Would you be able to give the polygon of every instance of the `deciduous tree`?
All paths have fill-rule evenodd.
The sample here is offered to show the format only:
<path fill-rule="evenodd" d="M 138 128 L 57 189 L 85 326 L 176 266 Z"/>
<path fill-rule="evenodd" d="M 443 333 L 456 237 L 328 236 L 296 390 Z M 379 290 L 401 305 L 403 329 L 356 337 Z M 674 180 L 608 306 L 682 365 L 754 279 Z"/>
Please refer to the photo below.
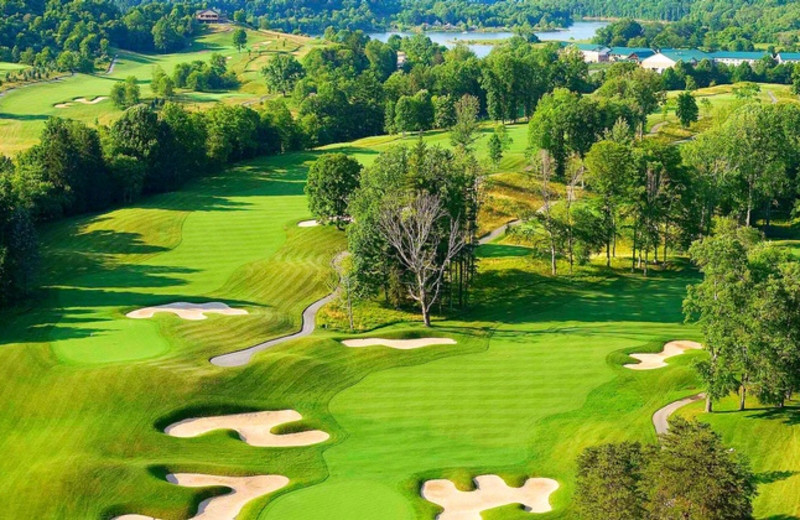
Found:
<path fill-rule="evenodd" d="M 339 228 L 348 220 L 349 216 L 347 210 L 348 202 L 354 191 L 358 188 L 362 167 L 358 161 L 340 153 L 323 155 L 314 162 L 309 170 L 307 182 L 305 189 L 308 198 L 310 211 L 318 219 L 324 222 L 331 221 Z"/>

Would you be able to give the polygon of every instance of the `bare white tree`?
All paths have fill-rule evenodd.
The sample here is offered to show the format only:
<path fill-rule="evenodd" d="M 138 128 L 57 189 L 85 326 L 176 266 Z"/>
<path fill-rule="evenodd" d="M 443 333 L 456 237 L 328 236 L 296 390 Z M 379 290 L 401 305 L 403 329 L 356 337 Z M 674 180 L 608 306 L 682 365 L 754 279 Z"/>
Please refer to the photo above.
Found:
<path fill-rule="evenodd" d="M 413 279 L 408 285 L 409 296 L 419 304 L 425 326 L 430 326 L 430 310 L 439 296 L 445 272 L 451 262 L 465 246 L 469 240 L 467 234 L 461 230 L 459 220 L 453 218 L 448 229 L 441 225 L 441 220 L 449 218 L 438 196 L 426 194 L 418 194 L 409 204 L 392 206 L 384 210 L 380 220 L 381 234 L 395 251 L 402 265 L 412 273 Z"/>

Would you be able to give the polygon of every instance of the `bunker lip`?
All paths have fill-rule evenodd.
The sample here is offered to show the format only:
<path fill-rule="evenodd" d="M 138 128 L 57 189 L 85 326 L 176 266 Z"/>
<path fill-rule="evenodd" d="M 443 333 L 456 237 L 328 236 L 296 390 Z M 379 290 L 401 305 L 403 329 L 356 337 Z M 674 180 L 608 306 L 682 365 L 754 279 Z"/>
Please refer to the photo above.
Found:
<path fill-rule="evenodd" d="M 435 345 L 451 345 L 456 344 L 456 341 L 450 338 L 426 337 L 428 338 L 402 339 L 370 338 L 363 338 L 343 340 L 342 344 L 348 347 L 355 348 L 374 346 L 382 346 L 402 350 L 410 350 Z"/>
<path fill-rule="evenodd" d="M 688 350 L 697 350 L 703 348 L 701 344 L 693 341 L 683 340 L 678 341 L 671 341 L 665 344 L 661 352 L 657 353 L 638 353 L 630 354 L 630 356 L 640 361 L 640 363 L 625 364 L 624 367 L 633 370 L 651 370 L 661 368 L 668 366 L 665 360 L 681 354 Z"/>
<path fill-rule="evenodd" d="M 97 96 L 89 100 L 88 98 L 82 97 L 74 99 L 73 101 L 78 103 L 90 105 L 96 104 L 105 100 L 109 98 L 106 96 Z"/>
<path fill-rule="evenodd" d="M 188 473 L 177 473 L 167 475 L 167 479 L 170 483 L 185 487 L 227 487 L 233 492 L 203 500 L 199 505 L 197 514 L 188 520 L 230 520 L 236 518 L 247 503 L 255 499 L 274 492 L 288 485 L 290 481 L 287 477 L 280 475 L 262 475 L 238 477 L 233 477 Z M 153 517 L 136 514 L 127 514 L 116 517 L 112 520 L 158 520 Z"/>
<path fill-rule="evenodd" d="M 108 96 L 97 96 L 90 100 L 84 97 L 76 98 L 70 101 L 53 104 L 54 108 L 63 109 L 71 107 L 74 103 L 78 103 L 86 105 L 93 105 L 108 99 Z"/>
<path fill-rule="evenodd" d="M 222 302 L 210 302 L 199 304 L 184 302 L 176 302 L 167 304 L 146 307 L 127 313 L 126 317 L 134 319 L 148 319 L 153 317 L 157 313 L 172 313 L 185 320 L 195 321 L 208 319 L 206 314 L 237 315 L 248 315 L 247 311 L 243 309 L 235 309 Z"/>
<path fill-rule="evenodd" d="M 275 434 L 271 432 L 276 426 L 301 420 L 303 415 L 294 410 L 281 410 L 277 411 L 267 411 L 184 419 L 168 426 L 163 430 L 166 434 L 175 437 L 184 438 L 195 437 L 212 431 L 227 430 L 237 431 L 241 440 L 254 447 L 292 447 L 307 446 L 324 442 L 330 438 L 329 433 L 319 430 L 313 430 L 283 434 Z"/>
<path fill-rule="evenodd" d="M 452 481 L 443 479 L 427 481 L 422 485 L 421 496 L 426 500 L 440 506 L 445 510 L 436 518 L 440 520 L 482 520 L 481 512 L 510 504 L 521 504 L 529 513 L 543 513 L 552 511 L 549 501 L 550 495 L 559 488 L 559 482 L 548 478 L 530 478 L 519 488 L 509 486 L 499 475 L 481 475 L 474 478 L 476 489 L 472 491 L 459 491 Z"/>

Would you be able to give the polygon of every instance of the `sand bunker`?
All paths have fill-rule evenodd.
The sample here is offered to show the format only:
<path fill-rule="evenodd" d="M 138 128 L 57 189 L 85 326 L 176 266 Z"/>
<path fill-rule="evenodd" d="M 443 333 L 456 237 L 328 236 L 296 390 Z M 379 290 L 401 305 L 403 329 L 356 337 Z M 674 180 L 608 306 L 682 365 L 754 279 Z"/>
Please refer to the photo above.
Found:
<path fill-rule="evenodd" d="M 311 219 L 313 220 L 308 220 L 302 221 L 298 223 L 298 227 L 306 228 L 309 227 L 315 227 L 319 225 L 319 221 Z"/>
<path fill-rule="evenodd" d="M 482 520 L 481 511 L 512 504 L 521 504 L 530 513 L 544 513 L 552 510 L 548 498 L 559 486 L 557 481 L 545 478 L 529 478 L 521 488 L 509 487 L 502 478 L 496 475 L 482 475 L 475 478 L 476 489 L 472 491 L 460 491 L 450 480 L 431 480 L 424 483 L 421 492 L 423 498 L 442 507 L 444 511 L 438 516 L 438 520 Z"/>
<path fill-rule="evenodd" d="M 279 425 L 300 420 L 302 415 L 294 410 L 283 410 L 279 411 L 268 411 L 187 419 L 173 424 L 164 429 L 165 433 L 171 436 L 184 438 L 198 436 L 214 430 L 233 430 L 237 432 L 242 440 L 252 446 L 261 447 L 292 447 L 312 445 L 326 441 L 330 436 L 325 431 L 315 430 L 284 434 L 274 434 L 270 431 Z"/>
<path fill-rule="evenodd" d="M 625 364 L 623 367 L 634 370 L 650 370 L 667 367 L 666 359 L 682 354 L 687 350 L 695 350 L 703 348 L 701 344 L 693 341 L 672 341 L 665 344 L 661 353 L 638 353 L 630 354 L 630 356 L 640 361 L 640 363 L 632 364 Z"/>
<path fill-rule="evenodd" d="M 384 346 L 396 349 L 405 350 L 415 349 L 433 345 L 449 345 L 456 344 L 455 340 L 448 338 L 432 338 L 402 339 L 369 338 L 344 340 L 342 342 L 345 346 L 353 348 L 376 346 Z"/>
<path fill-rule="evenodd" d="M 200 503 L 197 514 L 188 520 L 234 520 L 248 502 L 278 490 L 289 484 L 289 478 L 279 475 L 264 475 L 240 477 L 231 477 L 186 473 L 176 473 L 167 476 L 168 481 L 179 486 L 190 487 L 207 487 L 220 486 L 232 489 L 231 493 L 207 499 Z M 113 518 L 116 520 L 158 520 L 152 517 L 135 514 L 127 514 Z"/>
<path fill-rule="evenodd" d="M 91 105 L 96 104 L 105 100 L 109 98 L 106 96 L 99 96 L 94 98 L 91 100 L 86 99 L 88 98 L 78 98 L 74 99 L 75 102 L 83 104 Z"/>
<path fill-rule="evenodd" d="M 139 309 L 126 314 L 127 318 L 142 319 L 152 318 L 155 313 L 163 312 L 175 314 L 181 318 L 187 320 L 203 320 L 207 319 L 206 314 L 239 315 L 248 315 L 247 311 L 243 309 L 235 309 L 228 306 L 227 304 L 219 302 L 211 302 L 198 304 L 183 302 L 167 304 Z"/>
<path fill-rule="evenodd" d="M 66 102 L 55 104 L 54 107 L 59 109 L 63 109 L 68 108 L 75 103 L 79 103 L 87 105 L 93 105 L 105 100 L 109 98 L 106 96 L 98 96 L 91 100 L 83 97 L 74 99 L 73 102 Z"/>

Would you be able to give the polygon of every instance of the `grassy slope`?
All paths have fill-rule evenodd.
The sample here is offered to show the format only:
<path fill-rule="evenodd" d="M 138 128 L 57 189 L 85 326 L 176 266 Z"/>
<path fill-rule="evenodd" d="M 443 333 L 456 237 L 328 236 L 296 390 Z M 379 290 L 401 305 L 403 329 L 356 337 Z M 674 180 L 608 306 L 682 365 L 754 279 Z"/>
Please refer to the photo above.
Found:
<path fill-rule="evenodd" d="M 27 65 L 15 63 L 5 62 L 0 62 L 0 73 L 5 73 L 11 71 L 17 71 L 22 70 L 28 67 Z"/>
<path fill-rule="evenodd" d="M 345 245 L 342 235 L 329 228 L 296 228 L 293 222 L 308 217 L 301 191 L 305 167 L 313 152 L 256 161 L 134 207 L 63 223 L 46 230 L 45 266 L 48 288 L 37 306 L 15 316 L 5 315 L 0 338 L 0 399 L 8 404 L 0 418 L 0 486 L 15 497 L 3 506 L 10 518 L 97 518 L 119 512 L 142 512 L 170 520 L 187 517 L 203 493 L 170 485 L 158 477 L 166 471 L 199 471 L 222 474 L 276 472 L 292 477 L 294 486 L 274 500 L 261 500 L 249 507 L 244 518 L 313 519 L 325 510 L 328 519 L 376 518 L 432 518 L 435 508 L 417 497 L 419 480 L 446 475 L 469 487 L 469 477 L 478 472 L 498 472 L 514 482 L 527 475 L 554 477 L 563 484 L 554 497 L 555 512 L 541 518 L 569 518 L 575 455 L 587 444 L 620 439 L 653 440 L 649 415 L 664 403 L 695 391 L 690 362 L 697 352 L 676 359 L 668 370 L 639 373 L 620 368 L 627 358 L 621 351 L 659 350 L 665 340 L 697 336 L 695 331 L 680 324 L 680 302 L 689 276 L 679 271 L 658 273 L 646 281 L 590 267 L 573 279 L 552 280 L 539 272 L 540 265 L 489 245 L 482 261 L 475 308 L 457 321 L 439 322 L 434 333 L 457 338 L 459 345 L 405 352 L 379 348 L 350 350 L 340 346 L 336 333 L 327 332 L 262 353 L 248 368 L 218 369 L 205 361 L 209 357 L 297 327 L 302 306 L 328 291 L 330 258 Z M 294 407 L 306 415 L 305 425 L 329 430 L 335 438 L 324 446 L 278 450 L 252 448 L 220 432 L 197 439 L 172 439 L 156 428 L 189 414 Z M 185 322 L 166 314 L 142 323 L 123 318 L 127 309 L 176 299 L 221 300 L 250 309 L 252 316 Z M 747 449 L 761 471 L 800 469 L 789 457 L 775 462 L 773 452 L 797 453 L 793 429 L 780 421 L 744 421 L 770 431 L 773 451 Z M 759 515 L 800 515 L 796 480 L 786 480 L 789 498 L 776 498 L 769 487 L 759 503 Z M 401 138 L 368 139 L 338 147 L 365 162 Z M 515 150 L 506 159 L 508 170 L 518 170 L 525 127 L 514 127 Z M 397 324 L 375 334 L 405 336 L 421 333 L 417 324 Z M 492 518 L 526 518 L 517 507 L 492 511 Z M 730 413 L 731 432 L 743 422 Z M 446 135 L 433 134 L 431 141 L 446 141 Z"/>
<path fill-rule="evenodd" d="M 97 122 L 108 125 L 122 113 L 107 100 L 91 105 L 75 103 L 66 108 L 56 108 L 55 104 L 61 104 L 83 97 L 90 99 L 100 96 L 108 96 L 113 84 L 132 75 L 138 77 L 143 98 L 152 96 L 149 85 L 154 65 L 159 65 L 169 74 L 178 63 L 209 59 L 212 53 L 219 53 L 228 58 L 229 68 L 237 73 L 244 84 L 237 90 L 217 93 L 185 92 L 178 93 L 181 100 L 195 106 L 217 101 L 242 102 L 266 95 L 266 89 L 258 75 L 261 66 L 275 53 L 290 52 L 301 55 L 317 42 L 302 37 L 265 31 L 248 31 L 248 49 L 240 52 L 232 46 L 232 34 L 227 26 L 221 26 L 197 39 L 183 52 L 168 54 L 143 54 L 119 50 L 116 64 L 111 74 L 76 74 L 56 82 L 33 84 L 8 92 L 0 98 L 0 153 L 11 154 L 24 150 L 36 142 L 46 119 L 52 115 L 80 120 L 90 124 Z"/>
<path fill-rule="evenodd" d="M 667 97 L 667 113 L 659 112 L 649 115 L 647 129 L 651 130 L 658 125 L 656 134 L 660 138 L 670 141 L 677 141 L 689 138 L 709 128 L 715 118 L 727 113 L 743 101 L 736 98 L 733 92 L 734 85 L 719 85 L 717 86 L 698 89 L 692 93 L 697 99 L 700 112 L 700 118 L 698 122 L 694 123 L 687 129 L 680 125 L 675 114 L 675 99 L 681 91 L 669 91 Z M 757 96 L 758 101 L 762 103 L 771 103 L 772 99 L 769 93 L 771 92 L 780 103 L 800 102 L 798 96 L 792 94 L 789 85 L 773 84 L 760 84 L 761 90 Z M 709 109 L 702 103 L 704 99 L 710 101 Z"/>

